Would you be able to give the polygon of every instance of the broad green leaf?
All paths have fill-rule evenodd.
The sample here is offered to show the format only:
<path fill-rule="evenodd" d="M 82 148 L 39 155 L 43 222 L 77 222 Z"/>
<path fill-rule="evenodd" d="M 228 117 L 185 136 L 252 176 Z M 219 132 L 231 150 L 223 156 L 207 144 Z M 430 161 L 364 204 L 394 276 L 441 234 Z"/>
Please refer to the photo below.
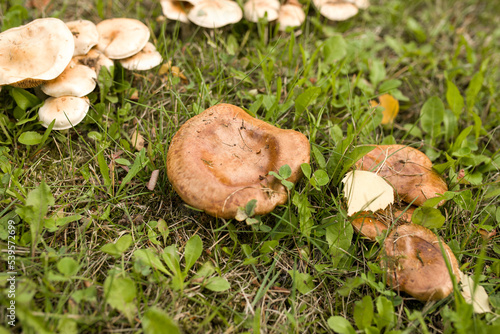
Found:
<path fill-rule="evenodd" d="M 433 140 L 438 137 L 440 133 L 441 125 L 444 119 L 444 105 L 440 98 L 435 96 L 428 99 L 424 104 L 420 112 L 421 117 L 420 122 L 421 126 L 424 131 L 430 135 Z"/>
<path fill-rule="evenodd" d="M 362 330 L 370 326 L 372 322 L 373 318 L 373 314 L 374 310 L 372 298 L 368 294 L 360 300 L 356 302 L 354 307 L 353 316 L 355 323 L 358 328 Z"/>
<path fill-rule="evenodd" d="M 332 261 L 334 267 L 336 267 L 348 249 L 350 247 L 353 235 L 353 230 L 352 226 L 348 221 L 341 219 L 337 219 L 337 217 L 334 217 L 327 220 L 326 225 L 326 239 L 328 243 Z"/>
<path fill-rule="evenodd" d="M 146 165 L 149 161 L 149 160 L 146 156 L 146 150 L 143 148 L 137 155 L 137 156 L 133 164 L 130 168 L 127 174 L 123 179 L 118 190 L 117 194 L 120 193 L 127 183 L 131 181 L 133 177 L 135 177 Z"/>
<path fill-rule="evenodd" d="M 191 268 L 196 262 L 201 255 L 203 250 L 203 243 L 201 239 L 198 235 L 195 235 L 189 239 L 186 244 L 184 251 L 185 267 L 184 272 L 186 275 Z"/>
<path fill-rule="evenodd" d="M 177 276 L 181 276 L 182 272 L 180 268 L 180 261 L 176 246 L 175 245 L 171 245 L 166 247 L 162 253 L 162 258 L 172 272 Z"/>
<path fill-rule="evenodd" d="M 300 293 L 305 294 L 306 294 L 314 289 L 313 277 L 310 275 L 306 273 L 302 273 L 296 270 L 288 270 L 288 274 L 292 277 L 293 283 L 295 287 Z"/>
<path fill-rule="evenodd" d="M 301 232 L 304 236 L 309 237 L 313 226 L 314 222 L 312 218 L 312 214 L 315 210 L 311 208 L 311 205 L 308 200 L 307 193 L 300 193 L 296 192 L 293 196 L 292 200 L 293 204 L 297 207 L 299 215 L 300 227 Z"/>
<path fill-rule="evenodd" d="M 376 300 L 376 306 L 378 314 L 374 318 L 376 324 L 379 329 L 382 329 L 383 327 L 387 327 L 387 329 L 391 329 L 394 326 L 396 314 L 394 312 L 394 306 L 390 300 L 383 296 L 379 296 Z"/>
<path fill-rule="evenodd" d="M 445 218 L 438 209 L 423 206 L 416 209 L 412 216 L 412 222 L 416 224 L 421 225 L 428 228 L 439 228 L 445 223 Z"/>
<path fill-rule="evenodd" d="M 79 290 L 77 290 L 72 293 L 71 294 L 71 298 L 77 303 L 79 303 L 83 301 L 94 302 L 96 301 L 97 295 L 97 290 L 95 286 L 90 286 L 90 287 Z"/>
<path fill-rule="evenodd" d="M 70 257 L 65 257 L 61 259 L 60 259 L 57 264 L 57 269 L 64 275 L 68 277 L 76 275 L 79 269 L 79 264 L 77 261 Z"/>
<path fill-rule="evenodd" d="M 193 277 L 194 279 L 205 278 L 211 276 L 215 271 L 215 269 L 211 262 L 205 262 Z"/>
<path fill-rule="evenodd" d="M 299 118 L 309 105 L 311 104 L 317 99 L 321 92 L 321 88 L 317 87 L 311 87 L 307 89 L 296 98 L 295 103 L 295 108 L 296 112 L 295 117 L 296 121 Z"/>
<path fill-rule="evenodd" d="M 339 316 L 331 316 L 327 321 L 328 324 L 331 329 L 338 333 L 343 334 L 356 334 L 356 332 L 351 324 L 348 320 L 343 317 Z"/>
<path fill-rule="evenodd" d="M 312 170 L 311 171 L 311 166 L 307 163 L 303 163 L 302 165 L 301 163 L 301 168 L 302 172 L 307 179 L 310 179 Z"/>
<path fill-rule="evenodd" d="M 254 216 L 255 212 L 256 204 L 257 206 L 257 201 L 256 199 L 252 199 L 246 204 L 244 212 L 245 213 L 247 217 L 245 218 Z"/>
<path fill-rule="evenodd" d="M 327 172 L 322 169 L 320 169 L 315 171 L 311 179 L 310 178 L 310 183 L 315 187 L 319 186 L 319 187 L 327 185 L 329 182 L 329 177 L 327 173 Z"/>
<path fill-rule="evenodd" d="M 326 168 L 326 161 L 323 155 L 319 149 L 315 146 L 312 147 L 312 152 L 317 163 L 320 168 L 322 169 Z"/>
<path fill-rule="evenodd" d="M 104 186 L 108 187 L 111 185 L 111 181 L 109 169 L 108 165 L 106 162 L 104 155 L 103 150 L 102 150 L 97 153 L 97 160 L 99 167 L 100 172 L 102 177 L 104 181 Z"/>
<path fill-rule="evenodd" d="M 139 249 L 135 251 L 133 255 L 136 260 L 140 260 L 142 261 L 151 267 L 155 268 L 155 269 L 159 270 L 168 275 L 172 275 L 164 266 L 161 261 L 158 257 L 156 253 L 149 249 Z"/>
<path fill-rule="evenodd" d="M 25 131 L 27 132 L 23 132 L 19 137 L 18 140 L 20 143 L 28 146 L 37 145 L 41 143 L 43 138 L 43 135 L 33 131 Z"/>
<path fill-rule="evenodd" d="M 385 79 L 386 75 L 386 72 L 385 67 L 383 61 L 380 60 L 376 58 L 375 57 L 372 61 L 370 68 L 370 73 L 369 78 L 370 76 L 370 82 L 371 82 L 373 86 L 377 86 L 379 82 L 380 82 Z"/>
<path fill-rule="evenodd" d="M 478 94 L 481 89 L 484 79 L 482 72 L 477 72 L 472 78 L 466 91 L 466 100 L 468 109 L 471 110 L 475 103 Z"/>
<path fill-rule="evenodd" d="M 388 92 L 401 86 L 402 82 L 402 81 L 395 79 L 393 79 L 385 81 L 379 85 L 379 92 L 382 93 Z"/>
<path fill-rule="evenodd" d="M 461 114 L 465 105 L 464 100 L 460 92 L 454 83 L 448 80 L 447 81 L 447 88 L 446 97 L 448 104 L 453 112 L 457 118 L 460 117 Z"/>
<path fill-rule="evenodd" d="M 424 30 L 420 24 L 414 18 L 410 17 L 406 20 L 407 28 L 412 32 L 419 43 L 423 43 L 427 40 L 427 36 Z"/>
<path fill-rule="evenodd" d="M 230 289 L 230 285 L 228 281 L 224 278 L 220 277 L 213 277 L 209 279 L 208 279 L 206 284 L 203 286 L 207 289 L 216 292 L 221 292 Z"/>
<path fill-rule="evenodd" d="M 162 310 L 156 307 L 151 307 L 145 311 L 142 320 L 142 327 L 145 334 L 163 334 L 167 333 L 170 334 L 182 334 L 179 328 L 171 317 Z"/>
<path fill-rule="evenodd" d="M 260 248 L 259 251 L 261 254 L 265 254 L 270 253 L 275 251 L 277 246 L 279 245 L 279 241 L 277 240 L 267 240 L 269 241 L 265 241 Z"/>
<path fill-rule="evenodd" d="M 114 243 L 108 243 L 101 247 L 101 251 L 102 251 L 108 254 L 116 257 L 120 256 L 129 248 L 132 243 L 132 237 L 130 234 L 126 234 L 121 237 Z"/>
<path fill-rule="evenodd" d="M 331 64 L 334 62 L 343 58 L 347 55 L 347 44 L 344 39 L 341 35 L 334 35 L 326 40 L 323 47 L 323 60 L 325 64 Z"/>
<path fill-rule="evenodd" d="M 123 313 L 131 323 L 137 312 L 137 308 L 133 302 L 137 293 L 135 284 L 133 280 L 127 277 L 120 277 L 109 275 L 104 282 L 104 293 L 106 297 L 106 300 L 109 305 Z"/>
<path fill-rule="evenodd" d="M 279 170 L 279 174 L 282 178 L 286 180 L 287 179 L 291 176 L 292 172 L 292 171 L 289 165 L 285 164 L 286 165 L 281 166 Z"/>
<path fill-rule="evenodd" d="M 28 91 L 24 89 L 13 87 L 12 86 L 10 93 L 13 98 L 15 101 L 18 107 L 25 111 L 29 108 L 33 107 L 41 103 L 40 99 Z"/>

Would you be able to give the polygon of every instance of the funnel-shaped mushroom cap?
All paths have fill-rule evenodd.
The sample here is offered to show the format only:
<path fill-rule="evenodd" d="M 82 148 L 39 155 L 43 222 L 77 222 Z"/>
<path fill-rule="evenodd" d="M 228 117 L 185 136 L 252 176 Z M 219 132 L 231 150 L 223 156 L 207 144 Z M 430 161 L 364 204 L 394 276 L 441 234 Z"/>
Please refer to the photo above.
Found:
<path fill-rule="evenodd" d="M 129 57 L 137 53 L 144 48 L 150 37 L 150 32 L 147 26 L 138 20 L 127 18 L 116 18 L 104 20 L 97 24 L 97 29 L 99 33 L 99 41 L 97 45 L 97 49 L 105 54 L 109 59 L 121 59 Z"/>
<path fill-rule="evenodd" d="M 164 0 L 160 2 L 162 9 L 163 13 L 167 19 L 179 21 L 185 23 L 190 23 L 187 16 L 187 12 L 192 9 L 193 6 L 194 5 L 187 1 Z"/>
<path fill-rule="evenodd" d="M 23 26 L 10 29 L 0 33 L 0 85 L 13 85 L 24 88 L 37 86 L 43 81 L 53 79 L 63 72 L 70 61 L 72 57 L 74 49 L 74 42 L 72 33 L 62 20 L 54 18 L 36 19 L 35 20 Z"/>
<path fill-rule="evenodd" d="M 432 163 L 426 155 L 418 150 L 404 145 L 374 145 L 375 149 L 368 153 L 356 163 L 356 167 L 363 170 L 371 170 L 375 171 L 392 185 L 402 200 L 408 203 L 412 203 L 420 207 L 427 199 L 435 197 L 447 191 L 448 189 L 447 185 L 437 172 L 432 169 Z"/>
<path fill-rule="evenodd" d="M 279 26 L 279 30 L 284 31 L 289 27 L 297 27 L 301 25 L 305 20 L 305 14 L 300 4 L 295 4 L 291 3 L 289 4 L 285 4 L 280 7 L 278 19 Z"/>
<path fill-rule="evenodd" d="M 453 288 L 453 284 L 440 247 L 440 242 L 443 248 L 457 281 L 460 281 L 458 263 L 450 248 L 431 231 L 421 225 L 409 224 L 405 224 L 395 228 L 388 236 L 384 243 L 384 252 L 385 258 L 381 261 L 386 261 L 388 274 L 386 283 L 396 289 L 405 292 L 422 301 L 437 300 L 444 298 L 452 292 Z"/>
<path fill-rule="evenodd" d="M 95 46 L 98 42 L 99 38 L 99 34 L 97 30 L 96 26 L 93 22 L 86 20 L 77 20 L 75 21 L 66 22 L 66 24 L 72 33 L 74 37 L 75 46 L 74 51 L 74 56 L 78 56 L 87 54 L 91 48 Z"/>
<path fill-rule="evenodd" d="M 119 60 L 123 67 L 129 70 L 148 70 L 153 68 L 161 63 L 163 59 L 160 53 L 156 49 L 152 43 L 148 42 L 144 48 L 138 53 L 130 57 L 123 59 Z"/>
<path fill-rule="evenodd" d="M 41 121 L 43 126 L 48 127 L 51 122 L 55 119 L 54 130 L 62 130 L 70 128 L 76 125 L 82 121 L 86 115 L 89 109 L 89 99 L 86 97 L 80 97 L 64 96 L 62 97 L 51 97 L 44 101 L 44 105 L 39 110 L 39 120 Z"/>
<path fill-rule="evenodd" d="M 253 118 L 240 108 L 229 104 L 217 104 L 187 121 L 173 137 L 167 156 L 167 175 L 174 189 L 185 202 L 192 206 L 203 210 L 211 215 L 227 219 L 235 217 L 238 207 L 244 207 L 252 198 L 257 200 L 255 214 L 259 215 L 271 212 L 276 206 L 287 202 L 287 191 L 278 179 L 268 173 L 272 171 L 277 172 L 282 165 L 289 164 L 293 173 L 287 180 L 294 183 L 302 176 L 300 165 L 310 161 L 310 149 L 308 139 L 301 133 L 291 130 L 279 129 L 263 121 Z"/>
<path fill-rule="evenodd" d="M 313 0 L 314 5 L 320 12 L 320 14 L 324 16 L 328 19 L 334 21 L 341 21 L 346 20 L 354 16 L 358 13 L 358 7 L 352 3 L 344 1 L 336 0 Z"/>
<path fill-rule="evenodd" d="M 41 86 L 41 90 L 46 94 L 53 97 L 70 96 L 81 97 L 89 94 L 95 89 L 96 85 L 97 76 L 95 71 L 89 67 L 79 64 L 75 61 L 72 61 L 63 72 L 56 78 L 46 82 Z"/>
<path fill-rule="evenodd" d="M 90 68 L 95 71 L 98 76 L 101 68 L 104 67 L 110 70 L 113 65 L 114 67 L 114 62 L 103 54 L 103 53 L 94 48 L 93 47 L 86 55 L 73 57 L 73 60 L 79 64 L 84 65 Z"/>
<path fill-rule="evenodd" d="M 188 14 L 188 19 L 196 25 L 207 28 L 218 28 L 230 24 L 239 22 L 242 18 L 243 14 L 241 9 L 236 2 L 228 0 L 200 0 L 193 7 Z"/>
<path fill-rule="evenodd" d="M 248 0 L 244 5 L 244 15 L 246 19 L 252 22 L 258 22 L 259 18 L 263 18 L 267 15 L 267 21 L 273 21 L 277 19 L 280 8 L 280 2 L 277 0 Z"/>

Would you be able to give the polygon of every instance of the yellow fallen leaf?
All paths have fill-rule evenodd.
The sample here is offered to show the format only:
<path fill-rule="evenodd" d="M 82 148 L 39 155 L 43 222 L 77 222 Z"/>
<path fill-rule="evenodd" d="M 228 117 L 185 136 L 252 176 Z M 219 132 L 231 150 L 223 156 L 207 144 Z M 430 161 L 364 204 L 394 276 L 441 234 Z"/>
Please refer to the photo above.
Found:
<path fill-rule="evenodd" d="M 461 293 L 467 303 L 472 304 L 475 313 L 480 313 L 491 312 L 491 309 L 489 305 L 489 301 L 488 296 L 483 286 L 478 285 L 474 288 L 474 281 L 470 276 L 460 272 L 462 289 Z"/>
<path fill-rule="evenodd" d="M 161 76 L 166 75 L 170 73 L 175 77 L 179 77 L 184 84 L 186 84 L 189 82 L 187 77 L 183 74 L 179 67 L 175 66 L 172 66 L 172 63 L 169 59 L 169 61 L 165 63 L 160 67 L 159 74 Z"/>
<path fill-rule="evenodd" d="M 382 111 L 383 115 L 382 124 L 392 124 L 399 111 L 399 102 L 394 97 L 389 94 L 384 94 L 379 96 L 379 102 L 372 100 L 370 102 L 370 106 L 375 107 L 380 106 L 385 109 Z"/>

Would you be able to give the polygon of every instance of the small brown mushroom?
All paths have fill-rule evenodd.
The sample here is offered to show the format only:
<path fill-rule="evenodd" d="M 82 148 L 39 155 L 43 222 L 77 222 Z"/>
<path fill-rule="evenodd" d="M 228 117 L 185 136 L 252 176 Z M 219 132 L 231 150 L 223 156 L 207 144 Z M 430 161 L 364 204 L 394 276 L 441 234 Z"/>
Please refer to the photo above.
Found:
<path fill-rule="evenodd" d="M 405 224 L 397 227 L 389 234 L 384 243 L 382 264 L 387 270 L 387 284 L 397 290 L 406 292 L 421 301 L 436 300 L 443 299 L 453 291 L 453 284 L 439 243 L 441 243 L 458 283 L 460 280 L 458 263 L 450 248 L 431 231 L 421 225 Z"/>
<path fill-rule="evenodd" d="M 286 180 L 293 182 L 298 181 L 302 175 L 300 165 L 310 161 L 310 149 L 308 139 L 302 134 L 296 131 L 280 129 L 252 117 L 239 107 L 228 104 L 218 104 L 190 119 L 181 127 L 172 139 L 167 156 L 167 175 L 174 189 L 185 202 L 214 216 L 228 219 L 234 218 L 239 207 L 244 207 L 252 198 L 257 200 L 255 214 L 259 215 L 271 212 L 276 206 L 287 202 L 287 191 L 280 181 L 268 173 L 272 171 L 277 172 L 282 165 L 289 164 L 293 174 Z"/>
<path fill-rule="evenodd" d="M 447 184 L 436 171 L 432 169 L 432 163 L 426 155 L 418 150 L 404 145 L 373 145 L 375 148 L 355 163 L 358 169 L 370 171 L 375 171 L 392 185 L 395 189 L 401 200 L 419 206 L 421 206 L 427 199 L 436 197 L 448 190 Z"/>

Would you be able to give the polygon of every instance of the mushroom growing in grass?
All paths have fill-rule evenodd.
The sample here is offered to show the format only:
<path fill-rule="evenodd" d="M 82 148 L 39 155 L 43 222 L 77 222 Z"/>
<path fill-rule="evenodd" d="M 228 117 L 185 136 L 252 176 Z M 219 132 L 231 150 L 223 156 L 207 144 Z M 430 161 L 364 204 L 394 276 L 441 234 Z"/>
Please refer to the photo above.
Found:
<path fill-rule="evenodd" d="M 312 0 L 316 8 L 317 8 L 321 15 L 332 21 L 343 21 L 348 19 L 354 16 L 358 13 L 358 7 L 354 4 L 350 2 L 346 1 L 336 0 Z"/>
<path fill-rule="evenodd" d="M 297 27 L 301 25 L 305 20 L 305 14 L 300 3 L 295 0 L 290 0 L 280 7 L 278 18 L 279 28 L 280 31 L 285 31 L 289 27 Z"/>
<path fill-rule="evenodd" d="M 63 72 L 55 79 L 48 81 L 41 85 L 41 90 L 46 94 L 53 97 L 69 96 L 82 97 L 92 92 L 96 86 L 97 75 L 95 71 L 89 67 L 79 64 L 75 61 L 72 61 Z"/>
<path fill-rule="evenodd" d="M 156 49 L 152 43 L 148 42 L 144 48 L 138 53 L 130 57 L 123 59 L 119 60 L 119 61 L 123 67 L 129 70 L 148 70 L 153 68 L 157 66 L 161 63 L 163 59 L 160 53 Z"/>
<path fill-rule="evenodd" d="M 73 35 L 70 30 L 63 21 L 55 18 L 36 19 L 35 20 L 23 26 L 12 28 L 0 33 L 0 85 L 10 85 L 23 88 L 35 87 L 45 81 L 53 79 L 60 75 L 64 70 L 72 58 L 74 50 L 74 42 Z"/>
<path fill-rule="evenodd" d="M 253 22 L 257 22 L 262 18 L 266 17 L 268 21 L 273 21 L 278 19 L 278 15 L 280 8 L 280 2 L 277 0 L 249 0 L 245 2 L 243 9 L 245 18 L 249 21 Z"/>
<path fill-rule="evenodd" d="M 445 298 L 453 291 L 453 283 L 450 275 L 454 275 L 458 283 L 460 279 L 458 263 L 450 248 L 431 231 L 421 225 L 409 224 L 404 224 L 393 229 L 384 242 L 382 264 L 387 270 L 387 284 L 397 290 L 406 292 L 421 301 L 438 300 Z M 451 266 L 452 271 L 450 274 L 444 257 Z"/>
<path fill-rule="evenodd" d="M 99 39 L 99 34 L 97 30 L 96 26 L 93 22 L 86 20 L 78 20 L 74 21 L 66 22 L 66 24 L 72 33 L 74 37 L 75 47 L 73 56 L 77 56 L 86 55 L 92 47 L 93 47 L 98 43 Z"/>
<path fill-rule="evenodd" d="M 73 60 L 79 64 L 84 65 L 90 68 L 95 71 L 98 76 L 102 66 L 110 71 L 111 71 L 111 67 L 114 66 L 114 61 L 110 59 L 101 52 L 94 48 L 93 47 L 86 55 L 73 57 Z"/>
<path fill-rule="evenodd" d="M 243 16 L 242 10 L 236 2 L 228 0 L 200 0 L 195 3 L 193 8 L 188 12 L 188 18 L 192 23 L 205 28 L 218 28 L 230 24 L 239 22 Z"/>
<path fill-rule="evenodd" d="M 304 135 L 296 131 L 280 129 L 250 116 L 241 108 L 228 104 L 217 104 L 185 122 L 172 139 L 167 156 L 167 175 L 174 189 L 186 203 L 211 215 L 227 219 L 235 217 L 239 207 L 244 207 L 251 200 L 256 199 L 255 215 L 260 215 L 271 212 L 277 205 L 286 203 L 288 197 L 287 190 L 278 178 L 269 173 L 276 172 L 284 165 L 289 165 L 292 174 L 286 180 L 293 183 L 298 181 L 302 175 L 300 165 L 309 162 L 310 156 L 309 141 Z"/>
<path fill-rule="evenodd" d="M 39 119 L 44 127 L 48 127 L 54 119 L 55 123 L 53 127 L 54 130 L 64 130 L 73 127 L 82 121 L 88 112 L 90 103 L 88 97 L 82 97 L 65 96 L 61 97 L 51 97 L 45 100 L 43 105 L 38 112 Z"/>
<path fill-rule="evenodd" d="M 188 19 L 187 14 L 193 7 L 194 1 L 188 1 L 164 0 L 159 2 L 161 3 L 162 11 L 166 18 L 172 20 L 179 21 L 183 23 L 189 23 Z"/>
<path fill-rule="evenodd" d="M 127 18 L 115 18 L 102 21 L 96 25 L 99 36 L 99 41 L 97 45 L 97 49 L 105 54 L 109 59 L 121 59 L 130 57 L 137 53 L 144 48 L 149 39 L 150 35 L 149 29 L 145 24 L 138 20 Z"/>

